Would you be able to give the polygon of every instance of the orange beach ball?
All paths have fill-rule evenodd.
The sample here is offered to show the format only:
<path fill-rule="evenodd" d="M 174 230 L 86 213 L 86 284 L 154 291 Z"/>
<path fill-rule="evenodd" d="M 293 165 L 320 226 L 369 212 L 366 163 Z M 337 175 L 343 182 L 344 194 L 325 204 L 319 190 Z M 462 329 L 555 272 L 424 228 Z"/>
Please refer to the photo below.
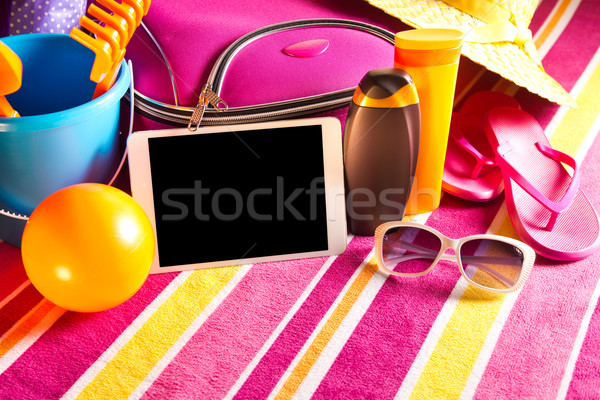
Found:
<path fill-rule="evenodd" d="M 26 225 L 22 240 L 22 256 L 25 270 L 33 285 L 49 300 L 59 306 L 72 311 L 89 312 L 101 311 L 117 306 L 133 296 L 146 280 L 155 254 L 155 239 L 150 221 L 142 208 L 131 196 L 116 188 L 101 184 L 85 183 L 67 187 L 50 195 L 35 208 Z"/>

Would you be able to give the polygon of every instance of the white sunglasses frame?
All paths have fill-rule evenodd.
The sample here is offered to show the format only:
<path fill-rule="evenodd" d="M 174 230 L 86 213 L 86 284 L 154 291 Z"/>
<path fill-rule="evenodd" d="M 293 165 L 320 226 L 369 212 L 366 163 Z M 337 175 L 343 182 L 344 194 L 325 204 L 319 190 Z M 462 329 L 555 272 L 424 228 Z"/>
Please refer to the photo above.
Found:
<path fill-rule="evenodd" d="M 501 293 L 508 293 L 517 291 L 523 286 L 533 267 L 536 255 L 535 251 L 528 245 L 518 240 L 504 236 L 488 234 L 483 234 L 467 236 L 459 239 L 453 239 L 446 236 L 435 229 L 419 223 L 403 221 L 392 221 L 381 224 L 377 228 L 374 235 L 374 242 L 375 254 L 378 267 L 388 274 L 401 277 L 415 277 L 424 275 L 430 272 L 437 264 L 441 260 L 452 261 L 457 263 L 462 276 L 470 284 L 480 288 L 489 291 Z M 523 263 L 522 270 L 517 281 L 511 287 L 504 289 L 498 289 L 487 287 L 472 281 L 465 272 L 460 255 L 459 250 L 463 243 L 478 239 L 490 239 L 506 243 L 514 246 L 523 252 Z M 427 231 L 433 234 L 441 240 L 441 248 L 436 257 L 428 268 L 422 272 L 416 273 L 404 273 L 391 270 L 385 266 L 382 253 L 383 247 L 383 236 L 389 229 L 397 227 L 408 227 L 420 229 Z M 445 253 L 447 249 L 454 249 L 455 255 Z"/>

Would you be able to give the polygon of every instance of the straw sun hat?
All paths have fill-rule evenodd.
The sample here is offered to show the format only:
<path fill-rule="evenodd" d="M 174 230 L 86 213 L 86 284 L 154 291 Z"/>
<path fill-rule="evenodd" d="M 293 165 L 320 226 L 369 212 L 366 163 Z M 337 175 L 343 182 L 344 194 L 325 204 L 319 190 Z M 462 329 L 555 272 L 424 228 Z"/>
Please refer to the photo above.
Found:
<path fill-rule="evenodd" d="M 457 27 L 466 33 L 461 53 L 479 64 L 522 87 L 547 99 L 562 105 L 575 105 L 574 100 L 564 88 L 544 71 L 540 61 L 528 27 L 537 6 L 538 0 L 366 0 L 372 5 L 399 19 L 406 24 L 416 28 L 443 27 Z"/>

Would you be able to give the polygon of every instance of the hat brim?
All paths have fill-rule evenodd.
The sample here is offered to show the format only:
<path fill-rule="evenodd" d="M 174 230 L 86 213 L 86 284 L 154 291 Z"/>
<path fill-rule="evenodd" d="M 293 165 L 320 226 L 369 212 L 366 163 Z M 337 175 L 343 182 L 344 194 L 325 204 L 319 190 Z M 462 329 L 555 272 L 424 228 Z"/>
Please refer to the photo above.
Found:
<path fill-rule="evenodd" d="M 575 106 L 575 101 L 569 93 L 554 79 L 543 70 L 533 59 L 529 57 L 521 47 L 511 42 L 481 43 L 463 42 L 462 54 L 476 63 L 524 88 L 544 98 L 561 105 Z M 366 0 L 372 5 L 399 19 L 404 23 L 415 28 L 434 25 L 449 27 L 459 27 L 464 31 L 478 23 L 477 19 L 439 0 L 416 1 L 408 0 Z M 520 12 L 521 19 L 528 25 L 535 9 L 535 2 L 530 8 L 524 7 Z"/>

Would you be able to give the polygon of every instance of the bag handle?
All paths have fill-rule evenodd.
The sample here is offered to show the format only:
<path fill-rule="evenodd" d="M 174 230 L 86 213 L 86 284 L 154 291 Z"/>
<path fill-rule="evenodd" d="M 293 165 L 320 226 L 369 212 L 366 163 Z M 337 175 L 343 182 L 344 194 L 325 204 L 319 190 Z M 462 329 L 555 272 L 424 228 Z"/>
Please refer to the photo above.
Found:
<path fill-rule="evenodd" d="M 187 126 L 191 130 L 195 130 L 201 121 L 206 126 L 217 125 L 246 123 L 296 117 L 341 107 L 350 103 L 355 87 L 319 95 L 250 106 L 232 107 L 225 107 L 225 103 L 219 96 L 227 70 L 233 58 L 242 49 L 250 43 L 269 34 L 298 28 L 313 27 L 338 27 L 358 30 L 372 34 L 394 45 L 395 34 L 372 24 L 351 20 L 330 18 L 328 19 L 307 19 L 291 21 L 265 26 L 240 37 L 222 52 L 213 66 L 195 108 L 169 104 L 150 98 L 137 91 L 135 92 L 136 110 L 143 116 L 162 123 L 178 126 Z M 164 52 L 160 51 L 169 69 L 173 86 L 175 91 L 174 78 Z M 153 39 L 156 46 L 160 49 L 157 40 Z M 124 97 L 129 100 L 128 93 Z"/>
<path fill-rule="evenodd" d="M 247 45 L 269 34 L 300 28 L 315 27 L 339 27 L 360 30 L 377 36 L 393 44 L 395 36 L 393 33 L 374 25 L 358 21 L 339 19 L 303 19 L 275 24 L 260 28 L 241 37 L 231 44 L 218 58 L 209 74 L 208 81 L 203 88 L 197 105 L 188 124 L 188 130 L 195 131 L 201 123 L 204 113 L 209 106 L 220 112 L 226 111 L 228 107 L 226 102 L 219 97 L 225 75 L 234 57 Z M 340 91 L 332 92 L 322 95 L 326 97 L 330 95 L 338 95 L 343 92 L 354 93 L 355 87 Z M 297 100 L 302 101 L 309 98 L 305 97 Z"/>

